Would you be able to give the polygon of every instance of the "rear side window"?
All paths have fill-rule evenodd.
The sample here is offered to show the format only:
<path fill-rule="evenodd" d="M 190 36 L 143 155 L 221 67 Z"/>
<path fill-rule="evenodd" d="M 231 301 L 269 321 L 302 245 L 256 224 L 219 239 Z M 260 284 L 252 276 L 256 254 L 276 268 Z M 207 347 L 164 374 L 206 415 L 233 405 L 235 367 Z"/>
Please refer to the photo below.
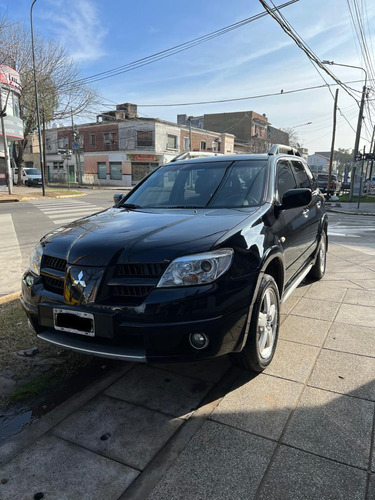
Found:
<path fill-rule="evenodd" d="M 284 195 L 288 190 L 297 188 L 297 184 L 291 169 L 289 162 L 285 160 L 280 160 L 277 165 L 277 195 L 278 201 L 280 204 Z"/>
<path fill-rule="evenodd" d="M 301 162 L 293 160 L 291 163 L 292 163 L 292 168 L 297 182 L 297 186 L 300 188 L 312 188 L 311 182 L 307 174 L 303 164 Z"/>

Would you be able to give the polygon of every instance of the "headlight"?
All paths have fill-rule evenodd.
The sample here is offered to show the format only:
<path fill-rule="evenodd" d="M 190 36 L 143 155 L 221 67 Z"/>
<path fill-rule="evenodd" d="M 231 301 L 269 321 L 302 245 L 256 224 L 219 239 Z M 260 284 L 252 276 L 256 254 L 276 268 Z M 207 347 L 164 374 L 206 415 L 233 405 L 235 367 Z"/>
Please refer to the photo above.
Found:
<path fill-rule="evenodd" d="M 29 269 L 35 274 L 39 276 L 40 274 L 40 269 L 41 261 L 43 253 L 43 248 L 41 244 L 39 243 L 34 249 L 31 254 L 30 257 Z"/>
<path fill-rule="evenodd" d="M 157 287 L 168 287 L 198 285 L 212 282 L 218 278 L 227 271 L 231 264 L 233 255 L 233 249 L 219 249 L 221 250 L 187 256 L 178 258 L 171 262 L 158 283 Z"/>

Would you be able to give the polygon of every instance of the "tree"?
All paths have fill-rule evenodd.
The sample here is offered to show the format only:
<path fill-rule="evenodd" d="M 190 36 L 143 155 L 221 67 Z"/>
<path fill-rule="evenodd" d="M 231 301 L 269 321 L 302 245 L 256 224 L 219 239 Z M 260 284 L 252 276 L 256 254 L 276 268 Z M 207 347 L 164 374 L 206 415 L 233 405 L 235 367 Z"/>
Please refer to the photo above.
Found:
<path fill-rule="evenodd" d="M 301 147 L 300 140 L 297 132 L 294 128 L 290 127 L 284 127 L 286 128 L 281 128 L 281 130 L 289 135 L 289 145 L 292 147 L 297 148 L 297 149 Z"/>
<path fill-rule="evenodd" d="M 34 37 L 36 76 L 40 112 L 44 115 L 46 123 L 55 120 L 62 120 L 81 113 L 85 110 L 98 103 L 99 97 L 97 92 L 85 84 L 79 81 L 79 73 L 78 68 L 64 47 L 53 41 L 47 41 L 37 34 Z M 36 130 L 37 124 L 30 29 L 21 23 L 11 23 L 3 19 L 0 29 L 0 64 L 6 64 L 20 73 L 22 88 L 22 94 L 20 100 L 20 116 L 24 123 L 24 140 L 18 142 L 18 148 L 14 148 L 14 158 L 18 167 L 19 183 L 21 178 L 24 150 L 27 144 L 27 136 Z"/>
<path fill-rule="evenodd" d="M 353 156 L 349 149 L 339 148 L 338 147 L 338 151 L 334 151 L 334 155 L 333 159 L 337 164 L 337 172 L 340 176 L 344 174 L 345 170 L 348 170 L 351 164 Z"/>

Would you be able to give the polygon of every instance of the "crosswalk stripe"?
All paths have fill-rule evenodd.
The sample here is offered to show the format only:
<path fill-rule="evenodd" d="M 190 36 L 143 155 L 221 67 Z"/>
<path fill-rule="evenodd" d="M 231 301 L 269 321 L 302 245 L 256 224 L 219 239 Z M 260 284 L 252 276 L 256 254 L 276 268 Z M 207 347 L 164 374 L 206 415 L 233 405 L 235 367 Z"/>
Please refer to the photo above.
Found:
<path fill-rule="evenodd" d="M 82 201 L 72 201 L 50 202 L 38 202 L 32 204 L 40 210 L 55 224 L 59 224 L 59 225 L 73 221 L 96 213 L 105 209 L 106 208 Z"/>
<path fill-rule="evenodd" d="M 67 213 L 81 211 L 91 211 L 91 212 L 100 210 L 100 207 L 92 206 L 88 207 L 84 207 L 68 208 L 70 209 L 63 208 L 45 211 L 43 212 L 47 215 L 52 215 L 60 213 Z"/>
<path fill-rule="evenodd" d="M 53 220 L 62 219 L 69 217 L 78 218 L 78 217 L 82 217 L 86 215 L 93 215 L 93 212 L 90 210 L 86 210 L 84 211 L 76 211 L 73 213 L 72 214 L 66 213 L 61 212 L 59 215 L 55 215 L 53 216 Z"/>

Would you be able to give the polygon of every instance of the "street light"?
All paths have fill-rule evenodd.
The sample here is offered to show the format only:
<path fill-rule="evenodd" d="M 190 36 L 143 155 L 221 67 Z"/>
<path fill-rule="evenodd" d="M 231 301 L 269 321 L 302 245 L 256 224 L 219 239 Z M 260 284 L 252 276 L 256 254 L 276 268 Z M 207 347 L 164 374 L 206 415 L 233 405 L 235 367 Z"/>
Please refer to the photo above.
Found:
<path fill-rule="evenodd" d="M 30 8 L 30 15 L 31 37 L 32 57 L 33 67 L 34 87 L 36 108 L 38 136 L 39 146 L 40 162 L 42 179 L 42 193 L 45 197 L 45 180 L 43 160 L 42 149 L 41 132 L 40 123 L 39 106 L 38 102 L 37 81 L 36 77 L 35 56 L 34 43 L 33 24 L 33 20 L 32 16 L 34 4 L 35 4 L 37 0 L 33 0 L 32 4 Z"/>
<path fill-rule="evenodd" d="M 363 112 L 366 95 L 367 89 L 367 71 L 363 68 L 358 66 L 336 63 L 334 61 L 322 60 L 322 64 L 333 65 L 363 70 L 365 74 L 365 82 L 363 87 L 362 92 L 360 107 L 358 118 L 356 134 L 354 149 L 353 154 L 353 165 L 351 179 L 351 185 L 350 190 L 349 201 L 352 201 L 354 190 L 354 184 L 356 167 L 355 164 L 356 160 L 355 159 L 358 153 L 360 137 L 363 117 Z M 360 199 L 361 194 L 359 191 L 358 195 L 358 199 Z"/>
<path fill-rule="evenodd" d="M 311 120 L 310 122 L 305 123 L 289 127 L 291 128 L 295 128 L 304 126 L 312 124 Z"/>

